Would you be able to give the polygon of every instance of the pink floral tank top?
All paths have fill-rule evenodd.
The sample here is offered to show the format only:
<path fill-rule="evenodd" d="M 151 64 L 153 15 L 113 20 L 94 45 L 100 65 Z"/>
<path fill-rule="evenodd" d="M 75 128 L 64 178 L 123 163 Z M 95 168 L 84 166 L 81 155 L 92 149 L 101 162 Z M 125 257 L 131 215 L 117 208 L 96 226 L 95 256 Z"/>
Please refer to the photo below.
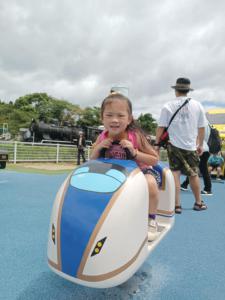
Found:
<path fill-rule="evenodd" d="M 105 154 L 105 158 L 126 159 L 127 159 L 127 154 L 124 148 L 123 148 L 118 144 L 112 144 L 112 146 L 108 149 L 106 150 Z M 128 131 L 128 140 L 133 144 L 134 148 L 138 150 L 139 149 L 136 136 L 134 131 Z M 103 131 L 100 135 L 100 142 L 107 138 L 108 136 L 108 131 Z M 135 160 L 138 165 L 141 169 L 145 169 L 145 168 L 149 167 L 149 166 L 136 160 Z"/>

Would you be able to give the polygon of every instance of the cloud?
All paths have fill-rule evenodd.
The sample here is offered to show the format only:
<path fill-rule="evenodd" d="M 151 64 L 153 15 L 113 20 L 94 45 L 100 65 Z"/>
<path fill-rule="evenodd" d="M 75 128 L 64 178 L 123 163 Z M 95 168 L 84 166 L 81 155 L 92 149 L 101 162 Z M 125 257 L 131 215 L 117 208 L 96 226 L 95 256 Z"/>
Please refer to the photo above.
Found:
<path fill-rule="evenodd" d="M 174 93 L 170 86 L 175 83 L 177 77 L 184 76 L 189 77 L 195 90 L 191 95 L 203 103 L 220 103 L 224 107 L 225 83 L 225 47 L 223 38 L 225 29 L 224 12 L 225 4 L 222 0 L 215 3 L 209 0 L 189 1 L 181 0 L 152 2 L 145 0 L 141 1 L 97 0 L 76 1 L 68 0 L 63 1 L 55 0 L 44 1 L 14 0 L 8 1 L 2 0 L 0 4 L 0 37 L 2 41 L 0 51 L 0 98 L 4 101 L 14 100 L 20 96 L 35 92 L 45 92 L 54 97 L 68 100 L 83 107 L 99 105 L 113 84 L 129 87 L 130 97 L 133 103 L 135 115 L 142 113 L 149 112 L 157 117 L 163 104 L 174 97 Z"/>

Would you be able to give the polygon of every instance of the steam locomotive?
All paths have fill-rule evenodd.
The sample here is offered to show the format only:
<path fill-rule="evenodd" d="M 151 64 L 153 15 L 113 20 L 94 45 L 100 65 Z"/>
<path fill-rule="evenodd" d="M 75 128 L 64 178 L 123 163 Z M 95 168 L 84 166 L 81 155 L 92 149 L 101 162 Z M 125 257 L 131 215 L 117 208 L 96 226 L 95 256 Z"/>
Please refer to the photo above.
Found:
<path fill-rule="evenodd" d="M 72 126 L 70 123 L 66 122 L 61 127 L 57 122 L 47 123 L 43 122 L 45 121 L 40 121 L 32 120 L 29 128 L 20 130 L 21 140 L 25 142 L 47 142 L 51 143 L 52 142 L 72 144 L 78 139 L 80 130 L 84 133 L 87 143 L 91 144 L 91 143 L 95 141 L 97 136 L 102 130 L 101 126 L 88 126 L 82 127 Z"/>

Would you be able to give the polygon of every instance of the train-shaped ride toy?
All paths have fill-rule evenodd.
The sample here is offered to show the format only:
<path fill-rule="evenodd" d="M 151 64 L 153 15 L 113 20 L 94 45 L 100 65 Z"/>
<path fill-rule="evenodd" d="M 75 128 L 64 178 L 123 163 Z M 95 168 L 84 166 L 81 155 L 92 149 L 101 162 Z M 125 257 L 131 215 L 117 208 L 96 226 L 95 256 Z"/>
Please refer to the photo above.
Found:
<path fill-rule="evenodd" d="M 147 237 L 148 225 L 148 205 L 149 201 L 147 181 L 135 162 L 131 160 L 122 160 L 101 158 L 96 160 L 91 160 L 77 168 L 67 177 L 57 193 L 53 208 L 51 217 L 48 244 L 48 263 L 51 269 L 59 275 L 75 283 L 96 288 L 105 288 L 118 285 L 129 279 L 139 268 L 159 242 L 168 232 L 174 224 L 175 188 L 173 176 L 169 169 L 159 165 L 155 167 L 161 175 L 160 199 L 156 218 L 159 225 L 159 235 L 154 241 L 149 242 Z"/>

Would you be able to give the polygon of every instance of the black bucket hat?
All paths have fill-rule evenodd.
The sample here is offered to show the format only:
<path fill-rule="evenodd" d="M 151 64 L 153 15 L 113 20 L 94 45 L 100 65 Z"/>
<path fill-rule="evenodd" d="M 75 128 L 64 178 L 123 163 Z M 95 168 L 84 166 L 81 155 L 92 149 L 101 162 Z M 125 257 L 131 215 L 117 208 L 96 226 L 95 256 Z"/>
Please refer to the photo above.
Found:
<path fill-rule="evenodd" d="M 185 90 L 193 91 L 193 90 L 190 86 L 191 83 L 189 79 L 187 78 L 178 78 L 176 82 L 176 85 L 170 87 L 173 88 L 176 90 L 183 91 L 181 90 L 187 91 Z"/>

